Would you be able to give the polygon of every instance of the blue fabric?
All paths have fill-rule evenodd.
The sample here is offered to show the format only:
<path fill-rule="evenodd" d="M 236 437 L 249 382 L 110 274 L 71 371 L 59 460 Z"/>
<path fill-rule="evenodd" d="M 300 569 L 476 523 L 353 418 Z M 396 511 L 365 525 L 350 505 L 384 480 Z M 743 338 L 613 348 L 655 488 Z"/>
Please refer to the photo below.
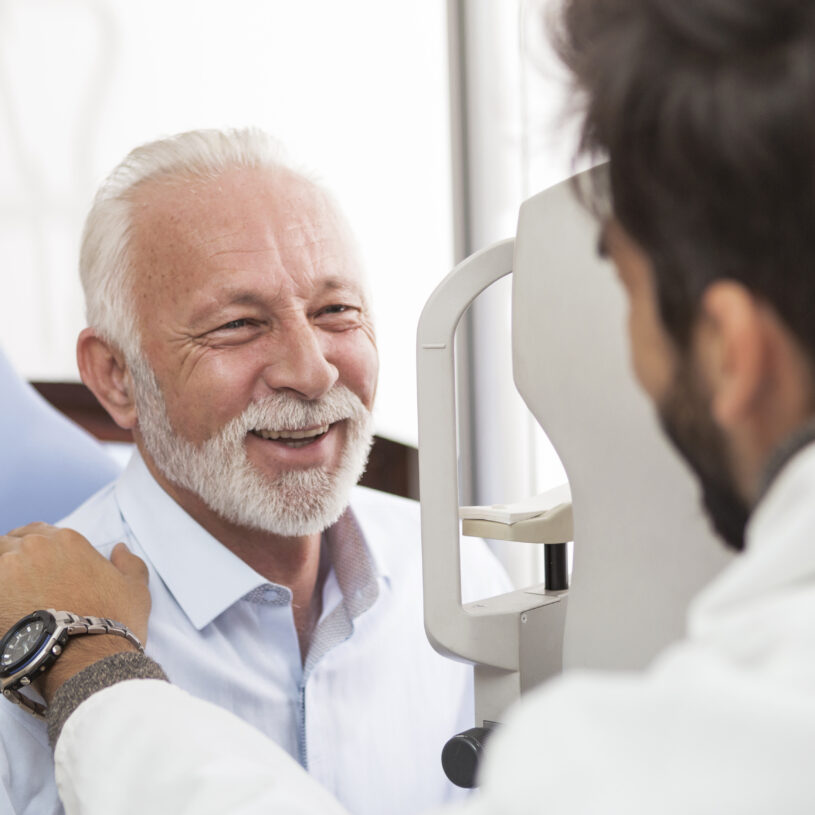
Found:
<path fill-rule="evenodd" d="M 91 495 L 118 475 L 120 468 L 93 437 L 56 410 L 16 373 L 4 355 L 0 351 L 0 533 L 36 520 L 53 523 L 66 515 Z"/>

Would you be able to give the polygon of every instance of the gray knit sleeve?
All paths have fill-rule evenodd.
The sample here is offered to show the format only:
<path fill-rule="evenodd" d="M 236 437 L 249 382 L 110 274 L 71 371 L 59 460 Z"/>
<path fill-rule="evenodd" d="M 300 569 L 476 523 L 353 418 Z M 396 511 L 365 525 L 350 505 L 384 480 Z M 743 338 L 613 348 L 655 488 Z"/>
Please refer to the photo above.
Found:
<path fill-rule="evenodd" d="M 156 679 L 169 681 L 161 667 L 150 658 L 141 653 L 131 652 L 121 652 L 103 659 L 89 666 L 64 683 L 57 691 L 48 708 L 46 717 L 50 745 L 54 747 L 65 722 L 81 703 L 95 693 L 120 682 L 132 679 Z"/>

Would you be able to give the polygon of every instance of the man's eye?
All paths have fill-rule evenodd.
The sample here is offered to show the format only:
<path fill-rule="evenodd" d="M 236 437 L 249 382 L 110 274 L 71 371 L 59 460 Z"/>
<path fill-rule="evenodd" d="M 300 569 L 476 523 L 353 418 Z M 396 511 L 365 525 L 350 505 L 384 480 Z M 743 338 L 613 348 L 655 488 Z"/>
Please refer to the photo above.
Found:
<path fill-rule="evenodd" d="M 350 307 L 345 305 L 339 304 L 333 304 L 323 309 L 321 313 L 328 314 L 333 314 L 342 313 L 350 310 Z"/>
<path fill-rule="evenodd" d="M 225 330 L 236 329 L 244 327 L 248 325 L 248 320 L 241 318 L 243 319 L 239 319 L 233 320 L 221 326 L 218 330 Z"/>

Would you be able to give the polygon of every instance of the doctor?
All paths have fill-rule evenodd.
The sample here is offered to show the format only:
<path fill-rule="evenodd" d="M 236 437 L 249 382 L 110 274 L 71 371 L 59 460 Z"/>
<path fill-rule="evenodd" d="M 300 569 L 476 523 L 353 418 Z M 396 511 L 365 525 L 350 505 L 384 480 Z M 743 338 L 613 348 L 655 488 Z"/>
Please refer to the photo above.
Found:
<path fill-rule="evenodd" d="M 573 0 L 566 6 L 561 47 L 584 99 L 583 149 L 610 158 L 608 191 L 598 190 L 594 204 L 601 216 L 601 248 L 613 261 L 629 301 L 628 327 L 634 368 L 668 434 L 699 476 L 708 510 L 721 535 L 744 554 L 692 605 L 686 637 L 640 675 L 568 675 L 525 699 L 490 743 L 479 796 L 463 806 L 468 815 L 587 813 L 811 813 L 815 808 L 811 760 L 815 739 L 815 129 L 815 4 L 802 0 Z M 44 676 L 60 789 L 68 813 L 335 813 L 343 811 L 277 748 L 248 726 L 157 679 L 120 681 L 156 669 L 123 638 L 81 637 Z M 71 532 L 29 527 L 0 542 L 0 625 L 6 628 L 33 608 L 96 609 L 144 634 L 147 602 L 141 563 L 119 547 L 110 565 Z"/>

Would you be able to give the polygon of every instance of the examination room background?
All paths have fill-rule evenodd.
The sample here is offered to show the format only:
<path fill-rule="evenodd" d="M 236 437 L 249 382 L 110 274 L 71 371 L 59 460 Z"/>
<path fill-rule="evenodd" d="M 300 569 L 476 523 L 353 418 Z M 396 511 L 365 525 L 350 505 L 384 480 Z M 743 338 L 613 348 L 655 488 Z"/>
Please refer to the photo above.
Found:
<path fill-rule="evenodd" d="M 314 171 L 336 195 L 354 227 L 373 287 L 381 365 L 375 424 L 379 436 L 416 446 L 415 329 L 424 300 L 456 261 L 495 241 L 513 235 L 519 204 L 532 193 L 572 174 L 573 139 L 563 138 L 564 78 L 539 28 L 527 21 L 549 0 L 344 0 L 139 0 L 0 0 L 0 346 L 21 374 L 33 381 L 78 381 L 73 342 L 84 322 L 76 262 L 81 225 L 93 191 L 110 168 L 134 145 L 161 135 L 193 128 L 257 125 L 277 136 L 296 160 Z M 511 382 L 508 282 L 496 285 L 475 304 L 458 333 L 463 503 L 494 503 L 539 492 L 566 480 L 556 454 L 515 392 Z M 518 585 L 543 579 L 537 552 L 498 548 Z"/>

